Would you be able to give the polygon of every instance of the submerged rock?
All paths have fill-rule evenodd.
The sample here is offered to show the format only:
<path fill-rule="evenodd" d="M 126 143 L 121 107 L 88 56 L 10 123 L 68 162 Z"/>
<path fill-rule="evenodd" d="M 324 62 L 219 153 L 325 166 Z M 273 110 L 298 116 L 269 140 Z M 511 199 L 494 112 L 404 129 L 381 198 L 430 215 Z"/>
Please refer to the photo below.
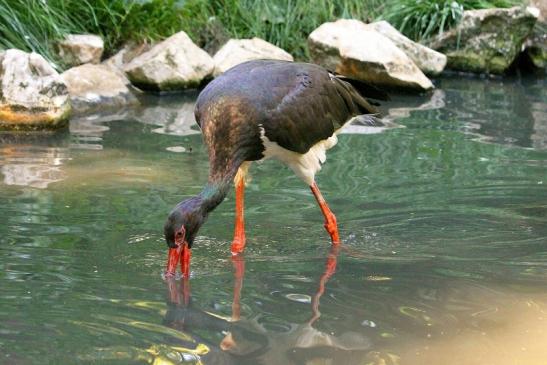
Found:
<path fill-rule="evenodd" d="M 63 61 L 65 63 L 70 66 L 75 66 L 88 63 L 93 63 L 95 64 L 100 62 L 104 49 L 104 43 L 101 37 L 96 35 L 79 35 L 71 34 L 58 44 L 59 51 L 59 55 Z"/>
<path fill-rule="evenodd" d="M 458 26 L 439 36 L 431 43 L 431 47 L 447 55 L 449 68 L 465 71 L 492 73 L 502 73 L 507 70 L 521 50 L 524 41 L 530 34 L 538 16 L 536 8 L 513 7 L 509 9 L 489 9 L 465 11 L 462 19 Z"/>
<path fill-rule="evenodd" d="M 264 40 L 255 37 L 251 39 L 230 39 L 213 57 L 215 65 L 214 76 L 217 76 L 236 65 L 250 60 L 267 59 L 271 59 L 293 61 L 293 56 L 282 49 Z"/>
<path fill-rule="evenodd" d="M 97 108 L 103 108 L 122 107 L 131 104 L 138 104 L 137 99 L 126 83 L 125 77 L 111 68 L 105 65 L 100 65 L 86 64 L 68 70 L 61 75 L 68 88 L 73 108 L 78 112 L 82 112 Z"/>
<path fill-rule="evenodd" d="M 447 62 L 447 57 L 443 54 L 411 40 L 402 34 L 386 21 L 379 21 L 366 25 L 388 38 L 399 48 L 404 51 L 425 74 L 433 75 L 437 75 L 441 73 L 445 67 Z"/>
<path fill-rule="evenodd" d="M 144 107 L 138 107 L 131 111 L 131 118 L 139 122 L 146 124 L 150 124 L 158 126 L 151 131 L 160 134 L 183 136 L 201 133 L 195 121 L 194 111 L 196 98 L 197 95 L 192 94 L 188 95 L 177 94 L 176 97 L 164 96 L 154 101 L 150 102 Z"/>
<path fill-rule="evenodd" d="M 179 32 L 157 44 L 148 51 L 135 58 L 129 63 L 125 65 L 124 70 L 130 81 L 136 86 L 142 89 L 147 90 L 166 91 L 197 87 L 204 79 L 212 74 L 214 67 L 213 59 L 203 50 L 194 44 L 185 32 Z"/>
<path fill-rule="evenodd" d="M 27 53 L 13 48 L 0 54 L 0 129 L 26 130 L 31 129 L 52 129 L 64 126 L 68 119 L 71 110 L 67 87 L 61 77 L 43 57 L 35 53 Z"/>
<path fill-rule="evenodd" d="M 377 32 L 360 21 L 356 20 L 343 19 L 335 22 L 324 23 L 309 35 L 308 42 L 310 54 L 314 62 L 339 73 L 381 86 L 419 90 L 420 91 L 432 89 L 433 85 L 412 60 L 387 37 Z"/>

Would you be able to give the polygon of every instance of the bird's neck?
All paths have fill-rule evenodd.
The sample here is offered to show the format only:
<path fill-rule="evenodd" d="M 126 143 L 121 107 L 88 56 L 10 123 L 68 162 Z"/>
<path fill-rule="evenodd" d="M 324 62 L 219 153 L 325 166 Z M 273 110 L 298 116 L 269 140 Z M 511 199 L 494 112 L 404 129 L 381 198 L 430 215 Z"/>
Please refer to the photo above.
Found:
<path fill-rule="evenodd" d="M 223 201 L 227 194 L 232 184 L 234 178 L 241 163 L 233 163 L 225 167 L 223 172 L 222 169 L 215 169 L 216 173 L 211 173 L 207 183 L 197 197 L 201 206 L 202 213 L 205 217 Z"/>
<path fill-rule="evenodd" d="M 226 196 L 228 192 L 230 187 L 230 183 L 222 181 L 209 181 L 197 197 L 200 202 L 201 210 L 204 216 L 207 216 L 209 212 L 213 210 L 223 201 Z"/>

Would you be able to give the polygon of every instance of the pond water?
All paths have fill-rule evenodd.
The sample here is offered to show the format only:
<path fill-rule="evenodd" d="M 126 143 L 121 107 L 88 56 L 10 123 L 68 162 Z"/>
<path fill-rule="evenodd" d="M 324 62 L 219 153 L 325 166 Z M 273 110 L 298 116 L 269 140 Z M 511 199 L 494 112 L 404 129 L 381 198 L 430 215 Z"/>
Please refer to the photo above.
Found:
<path fill-rule="evenodd" d="M 437 90 L 430 96 L 400 96 L 384 104 L 386 127 L 351 126 L 331 151 L 317 181 L 338 219 L 343 247 L 332 252 L 322 217 L 309 190 L 290 171 L 273 160 L 253 165 L 246 196 L 247 249 L 242 259 L 232 260 L 229 252 L 234 222 L 234 195 L 232 191 L 201 230 L 193 249 L 191 292 L 185 282 L 165 283 L 162 278 L 167 252 L 161 230 L 167 213 L 178 201 L 198 193 L 208 176 L 207 156 L 192 117 L 194 93 L 149 100 L 146 108 L 72 120 L 69 132 L 30 137 L 2 134 L 0 140 L 0 364 L 84 363 L 147 364 L 401 364 L 547 364 L 547 81 L 534 79 L 470 79 L 453 76 L 435 81 Z M 181 299 L 184 290 L 192 296 Z"/>

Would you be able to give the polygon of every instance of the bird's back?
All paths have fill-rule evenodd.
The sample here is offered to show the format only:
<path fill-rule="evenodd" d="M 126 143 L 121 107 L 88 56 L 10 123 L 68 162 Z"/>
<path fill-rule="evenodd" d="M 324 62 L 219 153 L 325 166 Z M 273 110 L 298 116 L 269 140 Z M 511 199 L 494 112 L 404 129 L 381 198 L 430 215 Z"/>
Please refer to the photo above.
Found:
<path fill-rule="evenodd" d="M 261 159 L 264 148 L 260 140 L 262 132 L 271 141 L 288 150 L 303 154 L 317 143 L 330 137 L 355 115 L 376 113 L 374 107 L 345 79 L 337 76 L 319 66 L 311 64 L 269 60 L 259 60 L 244 63 L 234 67 L 212 81 L 199 95 L 195 109 L 196 119 L 202 130 L 213 163 L 215 159 L 234 158 L 244 161 Z"/>

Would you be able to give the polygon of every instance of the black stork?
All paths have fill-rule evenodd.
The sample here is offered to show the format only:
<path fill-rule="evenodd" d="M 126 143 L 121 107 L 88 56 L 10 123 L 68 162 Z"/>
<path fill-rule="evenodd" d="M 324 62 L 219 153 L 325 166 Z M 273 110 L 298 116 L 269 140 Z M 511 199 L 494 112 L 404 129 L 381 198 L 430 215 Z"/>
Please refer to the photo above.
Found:
<path fill-rule="evenodd" d="M 256 60 L 237 65 L 215 79 L 204 88 L 198 97 L 195 109 L 196 120 L 201 129 L 209 153 L 210 170 L 207 184 L 197 196 L 178 203 L 169 215 L 164 230 L 166 241 L 170 248 L 166 275 L 174 275 L 179 259 L 183 276 L 188 277 L 192 246 L 197 233 L 211 212 L 225 199 L 233 180 L 236 188 L 236 212 L 235 231 L 231 249 L 233 256 L 243 252 L 245 246 L 244 215 L 243 209 L 245 178 L 251 162 L 269 158 L 278 159 L 292 169 L 296 175 L 309 185 L 325 218 L 325 226 L 334 246 L 340 242 L 336 219 L 322 195 L 314 179 L 326 157 L 326 151 L 336 144 L 338 131 L 355 116 L 374 114 L 378 112 L 367 98 L 388 100 L 385 93 L 367 84 L 332 73 L 320 66 L 313 64 L 271 60 Z"/>

